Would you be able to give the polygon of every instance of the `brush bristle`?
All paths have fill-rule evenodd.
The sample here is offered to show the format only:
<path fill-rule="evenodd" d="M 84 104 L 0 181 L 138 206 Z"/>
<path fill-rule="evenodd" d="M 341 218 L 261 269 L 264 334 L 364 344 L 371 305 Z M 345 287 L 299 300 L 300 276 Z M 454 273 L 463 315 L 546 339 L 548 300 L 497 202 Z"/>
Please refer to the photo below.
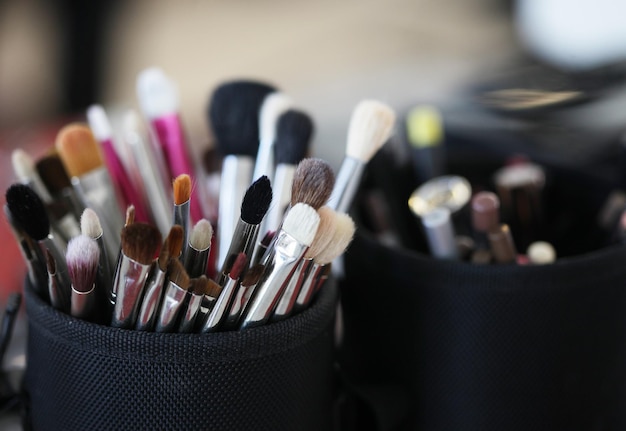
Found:
<path fill-rule="evenodd" d="M 317 256 L 313 257 L 315 262 L 321 264 L 328 264 L 344 252 L 352 240 L 355 230 L 355 225 L 352 219 L 349 215 L 342 213 L 336 213 L 335 230 L 333 237 L 324 249 L 319 252 Z"/>
<path fill-rule="evenodd" d="M 89 106 L 86 113 L 89 125 L 96 139 L 101 142 L 112 138 L 112 130 L 109 119 L 102 105 L 95 104 L 90 106 Z"/>
<path fill-rule="evenodd" d="M 245 222 L 252 225 L 256 225 L 260 223 L 268 210 L 272 200 L 272 190 L 268 176 L 263 175 L 254 182 L 247 190 L 242 201 L 241 210 L 241 219 Z"/>
<path fill-rule="evenodd" d="M 255 157 L 258 151 L 259 133 L 259 111 L 265 97 L 276 89 L 268 84 L 254 81 L 238 80 L 224 83 L 217 87 L 212 94 L 208 109 L 208 117 L 216 139 L 216 144 L 222 155 L 239 155 Z"/>
<path fill-rule="evenodd" d="M 245 253 L 239 253 L 236 258 L 230 270 L 229 275 L 230 279 L 238 280 L 245 268 L 248 261 L 247 257 Z"/>
<path fill-rule="evenodd" d="M 77 177 L 104 166 L 104 162 L 99 145 L 94 136 L 91 130 L 87 125 L 80 123 L 72 123 L 62 128 L 57 135 L 55 145 L 61 159 L 70 177 Z"/>
<path fill-rule="evenodd" d="M 129 204 L 126 210 L 125 222 L 125 226 L 127 226 L 134 223 L 135 219 L 136 212 L 135 207 L 133 204 Z"/>
<path fill-rule="evenodd" d="M 318 208 L 318 214 L 320 218 L 320 222 L 314 239 L 309 248 L 305 253 L 304 258 L 313 258 L 318 255 L 321 251 L 325 249 L 333 237 L 336 229 L 336 212 L 332 209 L 326 206 Z"/>
<path fill-rule="evenodd" d="M 314 127 L 313 122 L 310 116 L 304 112 L 297 110 L 289 110 L 279 116 L 276 128 L 276 135 L 274 148 L 275 162 L 277 164 L 297 165 L 307 154 Z"/>
<path fill-rule="evenodd" d="M 81 233 L 93 239 L 97 239 L 103 234 L 103 230 L 101 225 L 100 220 L 97 214 L 94 210 L 90 208 L 86 208 L 81 215 L 80 221 Z"/>
<path fill-rule="evenodd" d="M 292 100 L 286 94 L 277 91 L 269 94 L 264 99 L 260 109 L 260 119 L 259 128 L 260 140 L 264 141 L 273 142 L 276 136 L 277 121 L 280 115 L 290 108 L 292 105 Z"/>
<path fill-rule="evenodd" d="M 45 250 L 46 268 L 49 275 L 52 275 L 56 274 L 56 261 L 50 251 L 46 248 Z"/>
<path fill-rule="evenodd" d="M 173 258 L 177 259 L 181 255 L 183 244 L 183 228 L 179 225 L 175 225 L 171 227 L 167 237 L 162 246 L 158 259 L 159 268 L 165 271 L 170 258 Z"/>
<path fill-rule="evenodd" d="M 183 204 L 189 200 L 191 195 L 191 177 L 187 174 L 181 174 L 174 179 L 173 184 L 174 204 L 179 205 Z"/>
<path fill-rule="evenodd" d="M 167 270 L 168 274 L 168 280 L 185 290 L 189 289 L 190 285 L 190 278 L 185 269 L 182 263 L 177 259 L 170 259 Z"/>
<path fill-rule="evenodd" d="M 179 107 L 178 92 L 174 82 L 168 78 L 160 68 L 152 67 L 143 70 L 138 75 L 136 85 L 138 99 L 145 116 L 152 119 L 177 112 Z"/>
<path fill-rule="evenodd" d="M 8 207 L 15 222 L 33 239 L 37 241 L 41 241 L 47 237 L 50 231 L 50 222 L 43 202 L 34 190 L 28 186 L 21 184 L 13 184 L 8 189 L 5 196 Z"/>
<path fill-rule="evenodd" d="M 304 158 L 298 165 L 294 174 L 292 185 L 291 198 L 291 205 L 293 206 L 299 202 L 305 203 L 317 209 L 326 204 L 332 192 L 335 182 L 335 175 L 330 165 L 324 160 L 317 158 Z"/>
<path fill-rule="evenodd" d="M 240 285 L 248 287 L 257 284 L 260 278 L 263 274 L 265 270 L 265 266 L 261 264 L 257 264 L 250 268 L 246 273 Z"/>
<path fill-rule="evenodd" d="M 161 244 L 161 234 L 157 228 L 149 224 L 139 222 L 123 227 L 121 235 L 121 244 L 122 252 L 129 258 L 141 264 L 146 265 L 150 264 L 153 260 L 154 256 Z"/>
<path fill-rule="evenodd" d="M 74 289 L 80 292 L 87 292 L 92 289 L 97 275 L 100 255 L 100 249 L 96 242 L 91 238 L 82 234 L 73 238 L 68 242 L 66 256 L 66 261 L 70 278 Z"/>
<path fill-rule="evenodd" d="M 354 110 L 351 118 L 349 126 L 346 150 L 346 155 L 361 161 L 367 163 L 384 143 L 387 141 L 391 134 L 395 123 L 396 116 L 394 111 L 388 106 L 380 102 L 372 100 L 366 100 L 359 103 Z"/>
<path fill-rule="evenodd" d="M 206 250 L 211 246 L 211 242 L 213 233 L 213 229 L 211 223 L 205 219 L 200 219 L 194 226 L 191 232 L 189 242 L 190 246 L 196 250 Z"/>
<path fill-rule="evenodd" d="M 35 172 L 34 162 L 30 155 L 23 150 L 18 148 L 14 150 L 11 155 L 12 166 L 15 173 L 19 181 L 25 183 L 31 180 Z"/>
<path fill-rule="evenodd" d="M 35 165 L 40 177 L 50 193 L 53 195 L 60 194 L 64 190 L 72 187 L 70 178 L 62 161 L 57 152 L 54 152 L 39 159 Z"/>
<path fill-rule="evenodd" d="M 303 245 L 310 246 L 315 236 L 320 220 L 320 218 L 316 210 L 312 207 L 303 203 L 297 203 L 288 212 L 284 219 L 282 230 Z"/>

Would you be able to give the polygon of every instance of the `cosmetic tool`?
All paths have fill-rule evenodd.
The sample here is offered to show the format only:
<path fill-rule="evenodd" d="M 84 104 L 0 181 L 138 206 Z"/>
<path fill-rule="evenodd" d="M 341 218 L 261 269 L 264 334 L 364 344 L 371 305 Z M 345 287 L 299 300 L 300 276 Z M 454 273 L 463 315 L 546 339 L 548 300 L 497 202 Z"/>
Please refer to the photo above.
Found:
<path fill-rule="evenodd" d="M 226 278 L 224 286 L 211 311 L 208 315 L 202 326 L 201 331 L 203 333 L 215 332 L 219 330 L 223 322 L 227 317 L 230 308 L 239 286 L 239 279 L 245 269 L 247 262 L 247 256 L 243 253 L 239 253 L 235 259 L 233 264 Z"/>
<path fill-rule="evenodd" d="M 314 238 L 310 246 L 304 254 L 290 279 L 271 319 L 273 321 L 283 320 L 291 314 L 303 283 L 313 262 L 313 258 L 325 249 L 332 240 L 336 230 L 336 212 L 325 205 L 317 210 L 320 221 Z"/>
<path fill-rule="evenodd" d="M 276 91 L 267 95 L 264 99 L 260 109 L 259 120 L 259 146 L 252 178 L 259 178 L 265 174 L 273 182 L 274 166 L 274 147 L 278 118 L 292 106 L 292 101 L 286 94 Z"/>
<path fill-rule="evenodd" d="M 240 215 L 236 225 L 235 230 L 218 277 L 218 284 L 222 285 L 231 269 L 233 264 L 239 253 L 243 253 L 247 256 L 251 255 L 257 239 L 260 224 L 266 214 L 272 200 L 273 193 L 269 180 L 266 176 L 262 176 L 251 185 L 247 189 L 242 201 L 240 211 Z"/>
<path fill-rule="evenodd" d="M 67 267 L 64 256 L 64 250 L 58 246 L 53 235 L 50 230 L 50 223 L 43 202 L 33 189 L 28 186 L 21 184 L 13 184 L 8 189 L 6 193 L 6 201 L 12 217 L 15 222 L 23 229 L 25 233 L 38 243 L 42 250 L 47 249 L 54 258 L 56 262 L 56 267 L 57 281 L 61 290 L 69 295 L 70 287 L 70 282 Z"/>
<path fill-rule="evenodd" d="M 46 267 L 47 273 L 47 296 L 49 297 L 50 305 L 55 308 L 64 312 L 70 312 L 71 296 L 71 290 L 64 288 L 58 277 L 58 273 L 56 265 L 56 260 L 47 248 L 45 252 Z"/>
<path fill-rule="evenodd" d="M 372 100 L 366 100 L 359 103 L 354 110 L 351 117 L 347 138 L 346 153 L 337 176 L 337 180 L 330 196 L 328 205 L 339 212 L 345 212 L 349 210 L 361 180 L 365 166 L 372 157 L 389 138 L 395 123 L 395 112 L 388 106 L 380 102 Z"/>
<path fill-rule="evenodd" d="M 191 189 L 191 178 L 186 174 L 180 174 L 173 182 L 173 195 L 174 199 L 173 220 L 173 224 L 181 226 L 183 230 L 183 249 L 180 258 L 183 261 L 188 244 L 190 229 L 189 230 L 190 217 L 189 213 L 190 209 Z"/>
<path fill-rule="evenodd" d="M 328 275 L 332 262 L 346 250 L 352 240 L 356 228 L 352 219 L 348 214 L 342 213 L 335 213 L 335 228 L 333 236 L 331 240 L 313 259 L 313 263 L 310 268 L 302 285 L 294 306 L 294 313 L 302 310 L 310 304 L 314 295 L 319 289 Z"/>
<path fill-rule="evenodd" d="M 168 173 L 167 179 L 170 181 L 183 174 L 192 174 L 197 171 L 192 162 L 190 148 L 186 140 L 184 130 L 180 116 L 180 105 L 178 91 L 174 82 L 166 76 L 161 69 L 155 67 L 146 69 L 139 73 L 137 80 L 137 95 L 143 113 L 153 130 Z M 200 200 L 202 183 L 199 182 L 194 190 L 189 209 L 192 221 L 196 222 L 203 218 L 203 214 Z"/>
<path fill-rule="evenodd" d="M 276 234 L 275 230 L 266 232 L 261 241 L 259 241 L 255 247 L 252 259 L 249 266 L 251 267 L 260 263 L 261 259 L 263 258 L 266 253 L 268 248 L 273 241 Z"/>
<path fill-rule="evenodd" d="M 196 318 L 196 330 L 200 329 L 215 305 L 223 289 L 217 282 L 203 275 L 191 281 L 195 282 L 190 290 L 192 290 L 192 295 L 198 295 L 201 297 L 199 309 Z"/>
<path fill-rule="evenodd" d="M 314 208 L 306 204 L 298 203 L 292 207 L 285 217 L 282 227 L 276 236 L 273 255 L 266 265 L 264 273 L 256 287 L 253 295 L 244 311 L 241 327 L 243 329 L 254 327 L 267 323 L 277 304 L 286 286 L 286 282 L 293 273 L 299 261 L 313 240 L 319 224 L 319 216 Z"/>
<path fill-rule="evenodd" d="M 170 230 L 162 246 L 157 260 L 153 262 L 144 289 L 144 294 L 142 298 L 136 323 L 135 329 L 143 331 L 149 331 L 153 330 L 161 302 L 168 266 L 171 259 L 177 259 L 181 252 L 183 241 L 183 229 L 179 226 L 175 225 Z"/>
<path fill-rule="evenodd" d="M 432 256 L 438 259 L 442 259 L 457 260 L 459 257 L 457 243 L 455 237 L 454 227 L 451 221 L 451 213 L 449 209 L 445 207 L 437 207 L 428 212 L 421 217 L 421 221 L 429 247 Z"/>
<path fill-rule="evenodd" d="M 195 225 L 191 231 L 184 261 L 184 267 L 191 278 L 195 278 L 206 274 L 207 270 L 207 265 L 210 252 L 213 233 L 213 229 L 211 223 L 205 219 L 200 219 Z"/>
<path fill-rule="evenodd" d="M 241 280 L 240 285 L 235 294 L 227 317 L 224 323 L 224 329 L 229 330 L 236 329 L 239 325 L 240 316 L 252 294 L 265 269 L 264 265 L 258 264 L 248 269 Z"/>
<path fill-rule="evenodd" d="M 135 208 L 132 204 L 127 207 L 126 211 L 125 222 L 124 226 L 127 226 L 134 223 L 135 221 Z"/>
<path fill-rule="evenodd" d="M 411 148 L 411 155 L 413 163 L 413 169 L 417 184 L 421 184 L 433 178 L 443 175 L 445 172 L 445 164 L 444 147 L 443 143 L 444 137 L 442 121 L 440 113 L 434 106 L 416 106 L 408 112 L 405 123 L 406 127 L 407 139 Z"/>
<path fill-rule="evenodd" d="M 273 195 L 272 202 L 266 216 L 261 224 L 261 231 L 265 232 L 278 229 L 290 202 L 293 180 L 297 166 L 304 158 L 308 151 L 309 145 L 313 132 L 313 123 L 309 115 L 301 111 L 291 109 L 281 114 L 277 121 L 274 151 L 276 166 L 272 182 Z"/>
<path fill-rule="evenodd" d="M 122 138 L 124 143 L 131 149 L 132 161 L 140 175 L 143 190 L 145 191 L 154 222 L 163 236 L 167 234 L 172 224 L 172 200 L 171 183 L 168 178 L 166 183 L 159 171 L 154 155 L 154 151 L 150 147 L 144 128 L 141 123 L 139 117 L 135 111 L 129 110 L 124 116 L 122 122 Z"/>
<path fill-rule="evenodd" d="M 517 258 L 517 254 L 509 226 L 506 224 L 501 224 L 488 233 L 488 237 L 493 257 L 496 263 L 506 264 L 507 263 L 515 263 Z"/>
<path fill-rule="evenodd" d="M 180 324 L 179 322 L 177 333 L 189 333 L 196 332 L 196 328 L 198 325 L 198 316 L 200 316 L 200 312 L 204 298 L 204 294 L 203 287 L 198 287 L 200 283 L 209 283 L 204 281 L 199 282 L 200 278 L 190 279 L 190 284 L 188 290 L 189 294 L 188 295 L 187 301 L 183 306 L 183 311 L 181 311 Z"/>
<path fill-rule="evenodd" d="M 91 321 L 95 320 L 98 306 L 98 296 L 96 290 L 96 279 L 100 257 L 100 249 L 97 243 L 93 239 L 86 235 L 82 235 L 72 238 L 68 244 L 66 255 L 66 260 L 71 281 L 71 306 L 70 310 L 72 316 Z"/>
<path fill-rule="evenodd" d="M 91 208 L 86 208 L 80 218 L 81 233 L 96 241 L 99 248 L 99 266 L 97 276 L 97 281 L 98 289 L 103 291 L 103 293 L 111 287 L 112 279 L 111 260 L 108 258 L 106 249 L 103 238 L 103 232 L 98 215 Z"/>
<path fill-rule="evenodd" d="M 105 162 L 114 185 L 118 197 L 125 208 L 132 204 L 136 209 L 139 221 L 146 222 L 152 221 L 147 210 L 143 194 L 138 190 L 132 179 L 128 174 L 122 161 L 118 155 L 114 142 L 113 134 L 109 119 L 104 109 L 101 105 L 94 104 L 88 107 L 87 112 L 88 123 L 96 139 L 100 144 L 104 157 Z"/>
<path fill-rule="evenodd" d="M 259 143 L 259 112 L 261 104 L 267 95 L 276 90 L 271 86 L 260 82 L 240 80 L 227 82 L 220 85 L 213 91 L 208 108 L 208 118 L 216 140 L 216 146 L 223 156 L 223 160 L 220 184 L 218 228 L 218 250 L 216 266 L 217 271 L 223 266 L 233 233 L 240 215 L 240 206 L 246 190 L 252 182 L 253 178 L 254 159 L 257 155 Z"/>
<path fill-rule="evenodd" d="M 541 265 L 554 263 L 556 260 L 556 252 L 553 246 L 549 242 L 541 241 L 535 241 L 528 246 L 526 254 L 529 260 L 529 263 L 536 265 Z"/>
<path fill-rule="evenodd" d="M 186 304 L 187 296 L 189 295 L 190 279 L 183 266 L 178 259 L 170 259 L 167 271 L 167 278 L 165 284 L 163 296 L 159 311 L 155 329 L 156 332 L 174 332 L 178 325 L 178 318 Z"/>
<path fill-rule="evenodd" d="M 327 203 L 329 199 L 335 184 L 335 175 L 330 165 L 325 160 L 317 158 L 304 158 L 298 165 L 294 174 L 291 192 L 291 207 L 298 203 L 304 203 L 312 207 L 316 210 Z"/>
<path fill-rule="evenodd" d="M 121 252 L 119 262 L 114 277 L 112 289 L 116 293 L 116 297 L 111 326 L 122 328 L 130 328 L 134 327 L 147 276 L 157 250 L 161 244 L 161 235 L 157 228 L 149 224 L 137 222 L 123 228 L 121 232 Z"/>

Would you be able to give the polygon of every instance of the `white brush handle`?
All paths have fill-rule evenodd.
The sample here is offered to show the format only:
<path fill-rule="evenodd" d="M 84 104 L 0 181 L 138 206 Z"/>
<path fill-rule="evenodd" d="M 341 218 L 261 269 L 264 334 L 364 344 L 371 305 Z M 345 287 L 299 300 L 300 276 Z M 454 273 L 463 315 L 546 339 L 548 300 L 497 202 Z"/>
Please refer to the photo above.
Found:
<path fill-rule="evenodd" d="M 338 173 L 334 187 L 328 202 L 329 207 L 340 213 L 348 213 L 358 189 L 365 166 L 362 161 L 351 157 L 345 157 Z"/>
<path fill-rule="evenodd" d="M 297 166 L 284 164 L 277 165 L 272 186 L 272 201 L 269 209 L 261 224 L 260 232 L 264 235 L 270 230 L 275 231 L 279 229 L 286 210 L 291 200 L 292 185 L 295 172 Z"/>

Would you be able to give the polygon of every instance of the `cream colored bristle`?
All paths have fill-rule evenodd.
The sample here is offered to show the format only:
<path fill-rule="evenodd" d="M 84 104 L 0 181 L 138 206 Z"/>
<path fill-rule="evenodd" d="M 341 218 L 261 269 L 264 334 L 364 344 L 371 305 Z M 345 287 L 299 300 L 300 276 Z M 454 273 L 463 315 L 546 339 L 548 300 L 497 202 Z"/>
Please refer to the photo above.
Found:
<path fill-rule="evenodd" d="M 355 230 L 355 223 L 349 215 L 342 213 L 336 213 L 336 229 L 333 237 L 326 247 L 314 258 L 314 261 L 319 264 L 328 264 L 344 252 L 352 240 Z"/>
<path fill-rule="evenodd" d="M 90 208 L 86 208 L 81 215 L 80 221 L 81 233 L 93 239 L 98 239 L 103 234 L 103 230 L 101 225 L 100 220 L 97 214 L 94 210 Z"/>
<path fill-rule="evenodd" d="M 366 100 L 359 103 L 354 110 L 350 121 L 347 140 L 346 155 L 364 162 L 368 162 L 378 150 L 389 138 L 392 132 L 395 122 L 396 116 L 394 110 L 382 103 L 374 100 Z"/>
<path fill-rule="evenodd" d="M 333 238 L 336 228 L 336 212 L 332 209 L 326 206 L 318 208 L 318 214 L 320 218 L 320 222 L 314 239 L 304 256 L 306 258 L 313 258 L 325 249 L 329 243 Z"/>
<path fill-rule="evenodd" d="M 312 207 L 303 203 L 298 203 L 292 207 L 285 217 L 282 228 L 283 231 L 291 236 L 300 243 L 305 245 L 310 246 L 315 236 L 320 220 L 320 218 L 316 210 Z"/>

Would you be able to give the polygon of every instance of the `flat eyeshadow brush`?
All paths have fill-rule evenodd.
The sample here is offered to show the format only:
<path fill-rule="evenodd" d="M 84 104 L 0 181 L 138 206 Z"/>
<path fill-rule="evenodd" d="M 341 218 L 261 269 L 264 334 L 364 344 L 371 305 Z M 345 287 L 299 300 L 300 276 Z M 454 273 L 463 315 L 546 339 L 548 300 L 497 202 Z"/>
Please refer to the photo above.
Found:
<path fill-rule="evenodd" d="M 191 189 L 191 178 L 186 174 L 181 174 L 173 180 L 173 195 L 174 199 L 173 214 L 173 225 L 178 225 L 182 227 L 183 231 L 183 249 L 180 258 L 183 261 L 188 245 L 190 230 L 190 211 Z"/>

